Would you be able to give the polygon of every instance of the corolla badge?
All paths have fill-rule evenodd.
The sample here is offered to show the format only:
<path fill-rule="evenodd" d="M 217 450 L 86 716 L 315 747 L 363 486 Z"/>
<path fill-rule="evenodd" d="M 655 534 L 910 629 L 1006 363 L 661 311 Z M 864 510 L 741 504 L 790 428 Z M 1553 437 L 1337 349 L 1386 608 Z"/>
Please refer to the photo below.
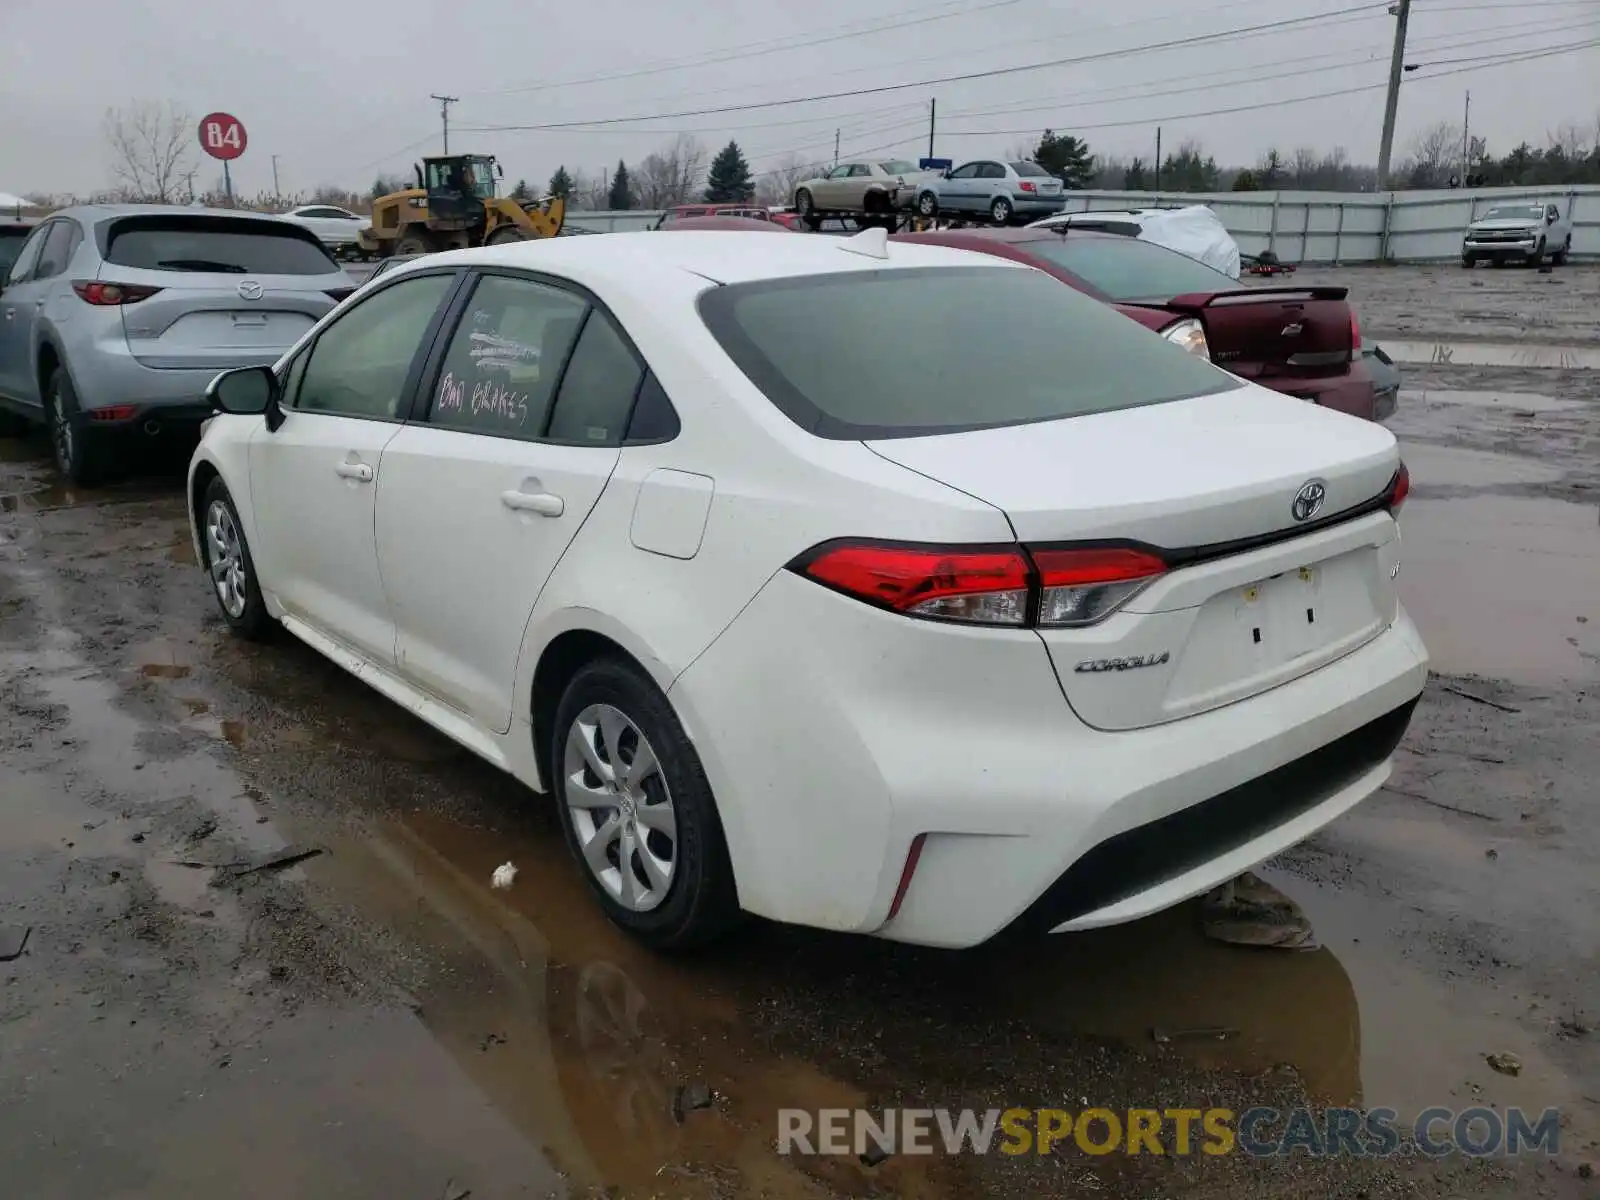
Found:
<path fill-rule="evenodd" d="M 263 287 L 259 282 L 252 280 L 247 280 L 239 283 L 237 287 L 238 294 L 243 300 L 252 301 L 261 299 L 264 293 Z"/>
<path fill-rule="evenodd" d="M 1296 522 L 1304 522 L 1313 518 L 1322 510 L 1326 496 L 1326 485 L 1324 481 L 1314 479 L 1305 483 L 1296 493 L 1291 506 L 1291 515 Z"/>
<path fill-rule="evenodd" d="M 1170 652 L 1163 651 L 1146 655 L 1078 661 L 1074 669 L 1076 673 L 1119 672 L 1162 665 L 1170 662 Z"/>

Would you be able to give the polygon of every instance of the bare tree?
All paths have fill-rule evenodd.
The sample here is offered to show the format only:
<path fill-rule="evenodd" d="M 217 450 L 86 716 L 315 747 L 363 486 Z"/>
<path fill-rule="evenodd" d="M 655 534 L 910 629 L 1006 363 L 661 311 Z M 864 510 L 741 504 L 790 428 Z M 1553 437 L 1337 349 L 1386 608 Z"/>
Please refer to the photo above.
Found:
<path fill-rule="evenodd" d="M 1295 187 L 1314 187 L 1321 160 L 1317 151 L 1311 147 L 1299 147 L 1294 151 L 1292 173 Z"/>
<path fill-rule="evenodd" d="M 1552 133 L 1547 133 L 1547 141 L 1550 148 L 1560 150 L 1567 159 L 1581 159 L 1585 155 L 1590 138 L 1590 131 L 1575 123 L 1565 123 Z"/>
<path fill-rule="evenodd" d="M 111 159 L 111 170 L 120 187 L 144 202 L 172 203 L 179 198 L 182 182 L 189 171 L 196 137 L 193 123 L 186 109 L 170 101 L 163 105 L 149 100 L 136 100 L 123 109 L 107 109 L 104 121 L 104 133 Z"/>
<path fill-rule="evenodd" d="M 1422 132 L 1411 142 L 1411 155 L 1403 170 L 1410 186 L 1417 188 L 1436 188 L 1445 186 L 1451 173 L 1451 165 L 1459 163 L 1462 144 L 1462 128 L 1449 121 L 1440 121 Z"/>
<path fill-rule="evenodd" d="M 688 202 L 699 188 L 704 171 L 706 156 L 705 148 L 691 135 L 680 135 L 664 149 L 649 155 L 631 171 L 638 205 L 645 209 L 658 209 Z"/>
<path fill-rule="evenodd" d="M 756 176 L 756 196 L 759 203 L 769 205 L 785 205 L 791 203 L 795 187 L 804 180 L 815 177 L 824 169 L 821 164 L 804 160 L 797 155 L 791 154 L 780 161 L 778 165 Z"/>

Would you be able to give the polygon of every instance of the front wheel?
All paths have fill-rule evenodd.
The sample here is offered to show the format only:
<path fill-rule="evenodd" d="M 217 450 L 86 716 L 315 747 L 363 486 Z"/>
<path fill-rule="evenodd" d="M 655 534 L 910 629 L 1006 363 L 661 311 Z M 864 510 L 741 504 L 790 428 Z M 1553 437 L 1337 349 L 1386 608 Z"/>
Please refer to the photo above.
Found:
<path fill-rule="evenodd" d="M 995 224 L 1002 225 L 1009 223 L 1013 212 L 1013 207 L 1010 201 L 1004 197 L 996 197 L 990 207 L 990 216 Z"/>
<path fill-rule="evenodd" d="M 1541 237 L 1536 244 L 1534 251 L 1528 259 L 1528 265 L 1536 267 L 1542 264 L 1546 255 L 1546 245 L 1544 239 Z"/>
<path fill-rule="evenodd" d="M 428 253 L 430 248 L 425 239 L 420 234 L 409 234 L 402 237 L 396 242 L 393 252 L 394 256 L 418 255 Z"/>
<path fill-rule="evenodd" d="M 1461 257 L 1461 264 L 1463 268 L 1471 269 L 1475 266 L 1476 258 L 1472 254 L 1463 253 Z"/>
<path fill-rule="evenodd" d="M 237 510 L 226 486 L 219 476 L 211 480 L 202 499 L 201 518 L 201 547 L 204 566 L 223 617 L 233 633 L 250 640 L 262 640 L 270 631 L 274 623 L 266 608 L 260 589 L 253 561 Z"/>
<path fill-rule="evenodd" d="M 938 198 L 931 192 L 924 192 L 919 197 L 917 203 L 917 210 L 920 216 L 927 218 L 932 218 L 937 215 L 939 207 Z"/>
<path fill-rule="evenodd" d="M 486 240 L 486 245 L 501 245 L 524 241 L 529 239 L 526 233 L 515 225 L 504 225 L 492 232 Z"/>
<path fill-rule="evenodd" d="M 1561 250 L 1552 255 L 1552 264 L 1559 266 L 1563 266 L 1567 264 L 1570 255 L 1571 235 L 1569 234 L 1566 239 Z"/>
<path fill-rule="evenodd" d="M 714 798 L 697 754 L 665 696 L 638 668 L 620 659 L 601 658 L 582 668 L 569 684 L 558 705 L 549 756 L 553 792 L 568 845 L 609 920 L 640 940 L 659 949 L 682 949 L 709 942 L 737 921 L 739 913 L 731 866 Z"/>

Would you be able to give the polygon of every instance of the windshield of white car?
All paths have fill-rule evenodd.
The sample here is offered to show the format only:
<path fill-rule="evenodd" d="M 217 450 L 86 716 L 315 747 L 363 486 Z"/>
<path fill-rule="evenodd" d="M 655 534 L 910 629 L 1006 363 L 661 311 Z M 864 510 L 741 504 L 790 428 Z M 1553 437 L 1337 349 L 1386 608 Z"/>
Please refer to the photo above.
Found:
<path fill-rule="evenodd" d="M 296 225 L 221 218 L 128 217 L 111 223 L 104 257 L 112 264 L 140 269 L 239 274 L 323 275 L 336 273 L 340 269 L 313 235 Z"/>
<path fill-rule="evenodd" d="M 1179 400 L 1243 387 L 1241 382 L 1118 313 L 1115 309 L 1038 271 L 996 266 L 849 271 L 710 288 L 698 302 L 703 321 L 730 357 L 780 411 L 815 436 L 837 440 L 907 437 L 1027 424 Z"/>
<path fill-rule="evenodd" d="M 1188 256 L 1151 243 L 1124 237 L 1075 236 L 1070 232 L 1021 243 L 1019 248 L 1068 270 L 1109 299 L 1117 302 L 1163 301 L 1184 293 L 1231 291 L 1239 286 L 1232 278 Z"/>
<path fill-rule="evenodd" d="M 1544 207 L 1536 205 L 1517 205 L 1515 206 L 1497 206 L 1490 209 L 1480 220 L 1503 220 L 1542 221 L 1544 216 Z"/>
<path fill-rule="evenodd" d="M 904 160 L 894 160 L 883 162 L 878 165 L 886 175 L 897 175 L 912 174 L 917 172 L 917 168 L 909 162 Z"/>
<path fill-rule="evenodd" d="M 1030 161 L 1017 161 L 1009 164 L 1014 173 L 1020 177 L 1033 178 L 1046 177 L 1052 177 L 1050 173 L 1038 164 Z"/>

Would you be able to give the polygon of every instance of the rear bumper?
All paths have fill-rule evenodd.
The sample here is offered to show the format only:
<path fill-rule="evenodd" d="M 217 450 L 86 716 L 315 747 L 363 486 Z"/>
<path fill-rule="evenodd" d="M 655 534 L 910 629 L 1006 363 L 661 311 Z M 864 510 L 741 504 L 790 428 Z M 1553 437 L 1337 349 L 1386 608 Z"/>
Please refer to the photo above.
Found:
<path fill-rule="evenodd" d="M 1011 198 L 1016 215 L 1037 218 L 1049 216 L 1060 212 L 1065 208 L 1066 200 L 1065 196 L 1055 197 L 1044 197 L 1013 192 Z"/>
<path fill-rule="evenodd" d="M 1349 370 L 1341 375 L 1316 378 L 1258 378 L 1256 382 L 1287 395 L 1368 420 L 1381 422 L 1392 416 L 1397 405 L 1400 373 L 1386 357 L 1378 358 L 1379 351 L 1370 356 L 1366 353 L 1350 364 Z"/>
<path fill-rule="evenodd" d="M 133 357 L 124 341 L 109 338 L 97 342 L 87 353 L 69 353 L 69 361 L 81 411 L 131 405 L 142 413 L 155 410 L 170 414 L 173 420 L 183 419 L 190 410 L 210 410 L 203 398 L 205 390 L 220 372 L 239 366 L 272 366 L 285 351 L 276 348 L 234 356 L 202 368 L 159 368 L 146 365 Z"/>
<path fill-rule="evenodd" d="M 743 907 L 774 919 L 947 947 L 973 946 L 1012 926 L 1073 930 L 1135 919 L 1204 892 L 1310 835 L 1383 784 L 1389 755 L 1427 678 L 1426 651 L 1403 610 L 1386 630 L 1346 657 L 1258 696 L 1187 718 L 1124 733 L 1091 730 L 1066 705 L 1045 648 L 1033 632 L 933 625 L 871 608 L 781 571 L 727 630 L 679 679 L 668 693 L 697 747 L 718 801 Z M 896 916 L 888 916 L 911 849 L 920 840 L 921 854 Z"/>

